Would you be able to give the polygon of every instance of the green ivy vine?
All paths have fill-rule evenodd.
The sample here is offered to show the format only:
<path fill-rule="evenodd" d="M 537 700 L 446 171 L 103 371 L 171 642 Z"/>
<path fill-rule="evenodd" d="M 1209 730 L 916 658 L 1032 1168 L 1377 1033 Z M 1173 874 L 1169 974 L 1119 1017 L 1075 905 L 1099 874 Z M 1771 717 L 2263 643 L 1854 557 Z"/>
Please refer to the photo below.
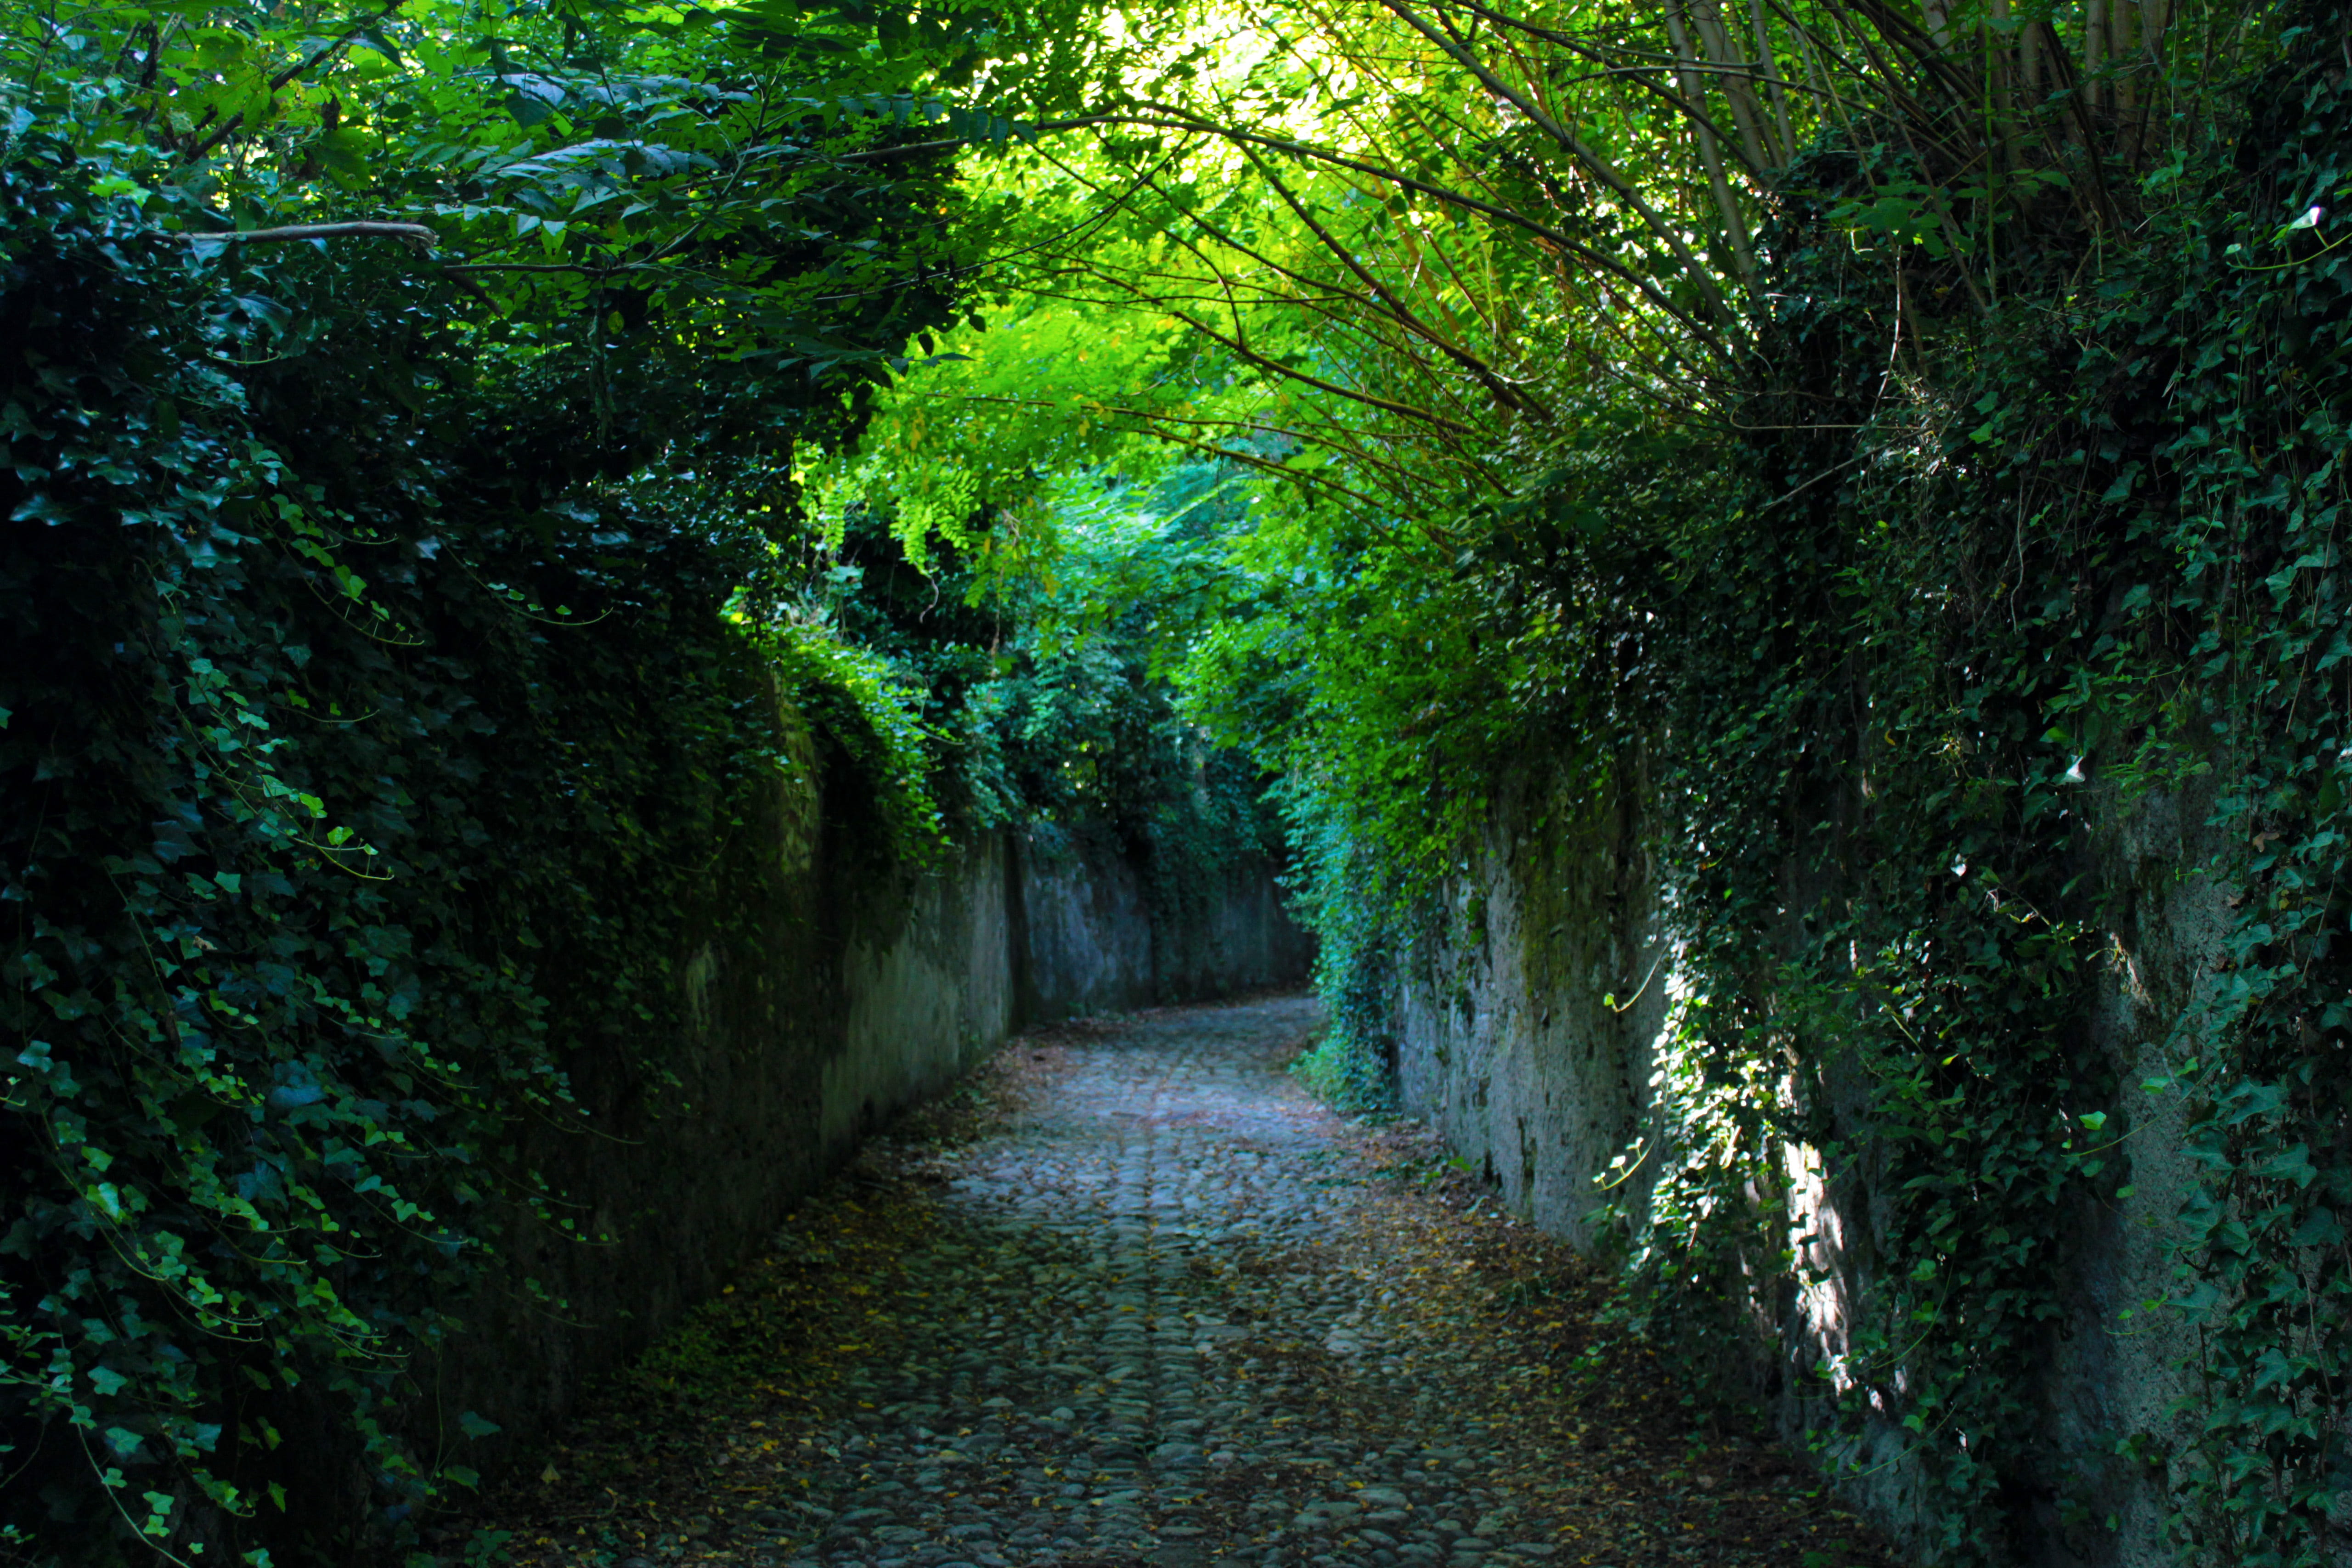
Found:
<path fill-rule="evenodd" d="M 2097 1462 L 2063 1464 L 2042 1383 L 2061 1337 L 2091 1331 L 2069 1269 L 2133 1190 L 2130 1105 L 2179 1096 L 2201 1184 L 2174 1223 L 2179 1284 L 2170 1298 L 2195 1394 L 2156 1430 L 2110 1431 L 2114 1467 L 2153 1478 L 2184 1561 L 2284 1568 L 2330 1562 L 2328 1510 L 2344 1487 L 2347 1023 L 2343 944 L 2347 698 L 2340 547 L 2347 279 L 2326 231 L 2344 190 L 2347 105 L 2333 21 L 2286 33 L 2284 64 L 2247 88 L 2243 119 L 2151 180 L 2147 229 L 2085 280 L 2021 290 L 1985 327 L 1898 299 L 1834 230 L 1787 215 L 1772 351 L 1813 374 L 1759 394 L 1745 449 L 1742 498 L 1709 526 L 1655 541 L 1643 559 L 1673 590 L 1650 597 L 1628 709 L 1664 787 L 1658 837 L 1670 870 L 1664 920 L 1690 977 L 1659 1079 L 1661 1171 L 1639 1222 L 1653 1331 L 1712 1336 L 1730 1315 L 1790 1311 L 1759 1279 L 1843 1301 L 1843 1340 L 1788 1352 L 1834 1457 L 1858 1481 L 1897 1468 L 1935 1562 L 2002 1563 L 2053 1538 L 2093 1552 L 2116 1489 Z M 2204 971 L 2118 1015 L 2119 964 L 2203 887 L 2231 910 Z M 1918 390 L 1898 401 L 1855 383 L 1908 310 L 1895 336 Z M 2173 870 L 2151 885 L 2120 847 L 2154 830 Z M 1822 1228 L 1790 1240 L 1783 1223 L 1796 1184 Z M 1832 194 L 1842 178 L 1833 147 L 1810 171 Z M 2141 1084 L 2122 1076 L 2149 1058 L 2167 1065 Z"/>
<path fill-rule="evenodd" d="M 2339 245 L 2352 141 L 2341 16 L 2314 5 L 2267 15 L 2250 77 L 2205 97 L 2145 178 L 2071 141 L 2060 181 L 2100 182 L 2123 227 L 2023 191 L 1991 200 L 1898 126 L 1857 116 L 1774 175 L 1737 416 L 1717 426 L 1604 386 L 1578 406 L 1553 468 L 1433 542 L 1332 530 L 1259 611 L 1207 639 L 1191 671 L 1230 732 L 1278 736 L 1303 853 L 1324 870 L 1325 984 L 1363 1070 L 1384 1052 L 1401 953 L 1444 932 L 1431 890 L 1466 870 L 1504 778 L 1550 769 L 1571 804 L 1641 789 L 1677 994 L 1651 1085 L 1653 1121 L 1607 1179 L 1631 1236 L 1636 1321 L 1794 1415 L 1848 1480 L 1885 1499 L 1937 1563 L 2005 1564 L 2054 1542 L 2095 1556 L 2126 1491 L 2152 1485 L 2183 1562 L 2304 1568 L 2333 1560 L 2329 1511 L 2346 1488 L 2347 1100 L 2347 836 L 2352 672 L 2342 559 L 2352 252 Z M 2161 1419 L 2084 1436 L 2046 1381 L 2071 1337 L 2116 1331 L 2117 1309 L 2182 1347 L 2186 1402 Z M 2125 1213 L 2146 1213 L 2134 1168 L 2181 1154 L 2201 1173 L 2185 1209 L 2160 1214 L 2179 1274 L 2161 1301 L 2101 1303 L 2074 1271 Z M 1887 190 L 1945 194 L 2003 232 L 1998 296 L 1979 300 L 1985 260 L 1917 228 L 1862 221 Z M 2142 949 L 2186 955 L 2147 992 L 2131 967 Z"/>
<path fill-rule="evenodd" d="M 765 536 L 695 512 L 730 491 L 628 479 L 635 432 L 606 427 L 603 451 L 545 442 L 529 413 L 561 380 L 545 354 L 520 385 L 485 372 L 477 324 L 452 321 L 454 289 L 385 247 L 201 257 L 158 240 L 113 163 L 34 131 L 0 154 L 0 1552 L 33 1563 L 341 1553 L 399 1530 L 440 1489 L 475 1479 L 458 1456 L 429 1463 L 411 1441 L 412 1370 L 466 1317 L 511 1223 L 573 1225 L 517 1152 L 522 1124 L 573 1121 L 563 1065 L 580 1042 L 621 1030 L 637 1071 L 657 1089 L 688 932 L 723 926 L 697 869 L 730 843 L 782 753 L 771 662 L 895 816 L 913 838 L 937 831 L 899 708 L 868 665 L 821 637 L 762 650 L 722 614 L 738 588 L 771 569 Z M 796 428 L 818 435 L 842 404 L 802 400 Z"/>

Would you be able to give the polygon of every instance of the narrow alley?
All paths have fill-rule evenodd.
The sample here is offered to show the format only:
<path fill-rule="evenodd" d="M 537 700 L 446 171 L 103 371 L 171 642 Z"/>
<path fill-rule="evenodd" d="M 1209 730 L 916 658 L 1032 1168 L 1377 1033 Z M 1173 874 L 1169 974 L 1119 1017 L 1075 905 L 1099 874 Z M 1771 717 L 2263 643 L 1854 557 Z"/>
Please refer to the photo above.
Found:
<path fill-rule="evenodd" d="M 1262 1564 L 1759 1564 L 1843 1568 L 1888 1562 L 1805 1471 L 1728 1423 L 1693 1416 L 1672 1384 L 1592 1322 L 1601 1284 L 1562 1248 L 1507 1218 L 1412 1125 L 1369 1126 L 1335 1118 L 1283 1071 L 1318 1021 L 1311 1000 L 1279 998 L 1069 1025 L 1014 1041 L 961 1093 L 897 1129 L 800 1212 L 770 1257 L 604 1400 L 567 1443 L 442 1545 L 446 1560 L 662 1568 L 674 1561 L 770 1565 Z"/>

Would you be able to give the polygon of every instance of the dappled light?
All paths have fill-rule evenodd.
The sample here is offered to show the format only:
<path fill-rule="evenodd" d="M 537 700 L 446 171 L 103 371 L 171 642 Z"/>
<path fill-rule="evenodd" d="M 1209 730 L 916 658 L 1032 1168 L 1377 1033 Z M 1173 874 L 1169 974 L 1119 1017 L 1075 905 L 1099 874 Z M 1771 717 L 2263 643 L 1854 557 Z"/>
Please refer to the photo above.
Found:
<path fill-rule="evenodd" d="M 727 0 L 32 0 L 0 17 L 0 1568 L 392 1562 L 406 1568 L 1253 1563 L 2320 1568 L 2339 1559 L 2351 1430 L 2351 643 L 2344 628 L 2352 31 L 2317 0 L 1300 0 L 1295 4 Z"/>

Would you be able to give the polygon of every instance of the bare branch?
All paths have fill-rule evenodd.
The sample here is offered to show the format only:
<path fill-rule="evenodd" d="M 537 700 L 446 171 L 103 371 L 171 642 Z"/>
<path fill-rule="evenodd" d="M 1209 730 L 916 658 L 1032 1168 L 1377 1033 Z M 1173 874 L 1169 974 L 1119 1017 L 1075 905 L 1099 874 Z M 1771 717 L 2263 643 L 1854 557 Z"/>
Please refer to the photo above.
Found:
<path fill-rule="evenodd" d="M 1382 0 L 1388 9 L 1433 44 L 1499 97 L 1516 108 L 1601 180 L 1642 218 L 1653 235 L 1675 255 L 1687 278 L 1707 301 L 1718 321 L 1737 333 L 1739 319 L 1711 272 L 1691 250 L 1675 226 L 1637 192 L 1610 162 L 1525 95 L 1514 90 L 1472 53 L 1400 0 Z"/>
<path fill-rule="evenodd" d="M 345 237 L 394 238 L 421 254 L 429 252 L 438 236 L 430 228 L 421 224 L 371 220 L 353 220 L 298 225 L 261 229 L 210 232 L 184 231 L 157 231 L 157 237 L 199 246 L 213 245 L 282 243 Z"/>

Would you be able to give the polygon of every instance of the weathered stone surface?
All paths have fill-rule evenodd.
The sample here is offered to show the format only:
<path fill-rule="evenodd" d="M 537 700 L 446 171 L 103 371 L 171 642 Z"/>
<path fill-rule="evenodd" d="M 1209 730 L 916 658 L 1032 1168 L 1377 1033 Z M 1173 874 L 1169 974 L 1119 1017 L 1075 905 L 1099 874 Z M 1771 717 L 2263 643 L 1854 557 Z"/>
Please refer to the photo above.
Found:
<path fill-rule="evenodd" d="M 1024 955 L 1018 1002 L 1024 1022 L 1044 1022 L 1096 1013 L 1214 997 L 1293 982 L 1308 973 L 1312 940 L 1286 915 L 1269 868 L 1250 858 L 1234 862 L 1181 908 L 1155 908 L 1142 870 L 1110 834 L 1040 824 L 1012 841 L 1017 941 Z"/>
<path fill-rule="evenodd" d="M 1384 1563 L 1444 1555 L 1500 1564 L 1536 1558 L 1463 1538 L 1461 1524 L 1496 1504 L 1483 1462 L 1454 1445 L 1490 1430 L 1447 1420 L 1449 1366 L 1431 1360 L 1361 1367 L 1418 1437 L 1349 1430 L 1333 1421 L 1321 1345 L 1336 1325 L 1367 1322 L 1375 1282 L 1309 1255 L 1349 1234 L 1353 1182 L 1334 1179 L 1333 1122 L 1278 1070 L 1317 1016 L 1312 1002 L 1298 1000 L 1149 1016 L 1075 1058 L 1051 1101 L 955 1160 L 944 1194 L 950 1240 L 902 1261 L 922 1300 L 892 1362 L 851 1373 L 856 1414 L 835 1426 L 801 1481 L 824 1507 L 865 1503 L 774 1544 L 772 1562 L 805 1565 L 1078 1563 Z M 1366 1527 L 1374 1503 L 1386 1505 L 1384 1529 Z"/>
<path fill-rule="evenodd" d="M 1659 1131 L 1652 1079 L 1676 1002 L 1693 983 L 1661 929 L 1658 875 L 1644 845 L 1642 778 L 1632 764 L 1600 803 L 1526 775 L 1503 791 L 1480 852 L 1445 890 L 1442 932 L 1421 947 L 1399 998 L 1402 1096 L 1522 1216 L 1584 1247 L 1612 1162 Z M 2051 1568 L 2152 1568 L 2174 1560 L 2163 1543 L 2162 1495 L 2146 1470 L 2114 1452 L 2121 1434 L 2178 1434 L 2190 1331 L 2179 1316 L 2122 1313 L 2168 1292 L 2173 1259 L 2166 1236 L 2194 1176 L 2179 1150 L 2179 1100 L 2138 1087 L 2170 1071 L 2162 1045 L 2187 997 L 2212 977 L 2228 922 L 2224 888 L 2181 873 L 2200 859 L 2194 826 L 2205 814 L 2155 796 L 2085 852 L 2085 864 L 2120 895 L 2105 1000 L 2081 1050 L 2105 1058 L 2124 1089 L 2110 1120 L 2133 1185 L 2112 1205 L 2084 1202 L 2069 1218 L 2059 1285 L 2066 1320 L 2046 1341 L 2039 1441 L 2095 1517 L 2116 1516 L 2116 1531 L 2067 1528 L 2053 1487 L 2021 1500 L 2022 1536 L 2042 1542 Z M 1720 1375 L 1769 1403 L 1792 1445 L 1822 1428 L 1823 1405 L 1799 1397 L 1807 1373 L 1847 1352 L 1857 1300 L 1874 1284 L 1876 1208 L 1866 1154 L 1838 1182 L 1825 1177 L 1819 1158 L 1790 1145 L 1789 1235 L 1805 1268 L 1752 1289 L 1762 1309 L 1719 1337 Z M 1865 1434 L 1849 1498 L 1894 1537 L 1923 1543 L 1918 1474 L 1904 1458 L 1910 1437 L 1890 1421 Z M 1861 1140 L 1862 1088 L 1831 1073 L 1835 1136 Z M 1656 1168 L 1635 1167 L 1618 1195 L 1640 1219 Z"/>
<path fill-rule="evenodd" d="M 503 1438 L 468 1447 L 468 1462 L 486 1465 L 563 1417 L 587 1381 L 640 1351 L 758 1247 L 795 1196 L 806 1193 L 895 1112 L 940 1088 L 1027 1019 L 1207 995 L 1304 978 L 1310 948 L 1276 906 L 1269 867 L 1236 865 L 1220 898 L 1172 926 L 1144 909 L 1138 871 L 1104 843 L 1041 871 L 1023 843 L 1004 832 L 975 837 L 930 868 L 899 866 L 880 854 L 870 811 L 845 770 L 827 771 L 804 723 L 783 709 L 789 757 L 754 816 L 712 846 L 707 895 L 681 945 L 684 1029 L 657 1039 L 626 1016 L 570 1046 L 564 1064 L 581 1114 L 519 1128 L 521 1163 L 542 1176 L 570 1232 L 524 1216 L 509 1216 L 495 1285 L 472 1303 L 468 1331 L 420 1374 L 412 1426 L 427 1444 L 436 1426 L 451 1440 L 460 1412 L 477 1411 L 507 1429 Z M 541 983 L 594 993 L 598 975 L 553 975 Z M 1152 953 L 1192 955 L 1181 973 L 1155 970 Z"/>
<path fill-rule="evenodd" d="M 1653 1357 L 1625 1344 L 1590 1363 L 1608 1292 L 1566 1247 L 1501 1215 L 1417 1127 L 1349 1123 L 1315 1103 L 1285 1070 L 1318 1016 L 1312 1003 L 1295 997 L 1150 1012 L 1033 1032 L 1009 1044 L 951 1100 L 887 1131 L 797 1208 L 731 1296 L 562 1435 L 560 1481 L 512 1477 L 478 1516 L 431 1539 L 446 1554 L 487 1531 L 509 1536 L 514 1568 L 604 1568 L 632 1553 L 665 1568 L 1135 1568 L 1140 1564 L 1507 1564 L 1556 1561 L 1616 1568 L 1890 1568 L 1894 1561 L 1769 1447 L 1698 1417 Z"/>

